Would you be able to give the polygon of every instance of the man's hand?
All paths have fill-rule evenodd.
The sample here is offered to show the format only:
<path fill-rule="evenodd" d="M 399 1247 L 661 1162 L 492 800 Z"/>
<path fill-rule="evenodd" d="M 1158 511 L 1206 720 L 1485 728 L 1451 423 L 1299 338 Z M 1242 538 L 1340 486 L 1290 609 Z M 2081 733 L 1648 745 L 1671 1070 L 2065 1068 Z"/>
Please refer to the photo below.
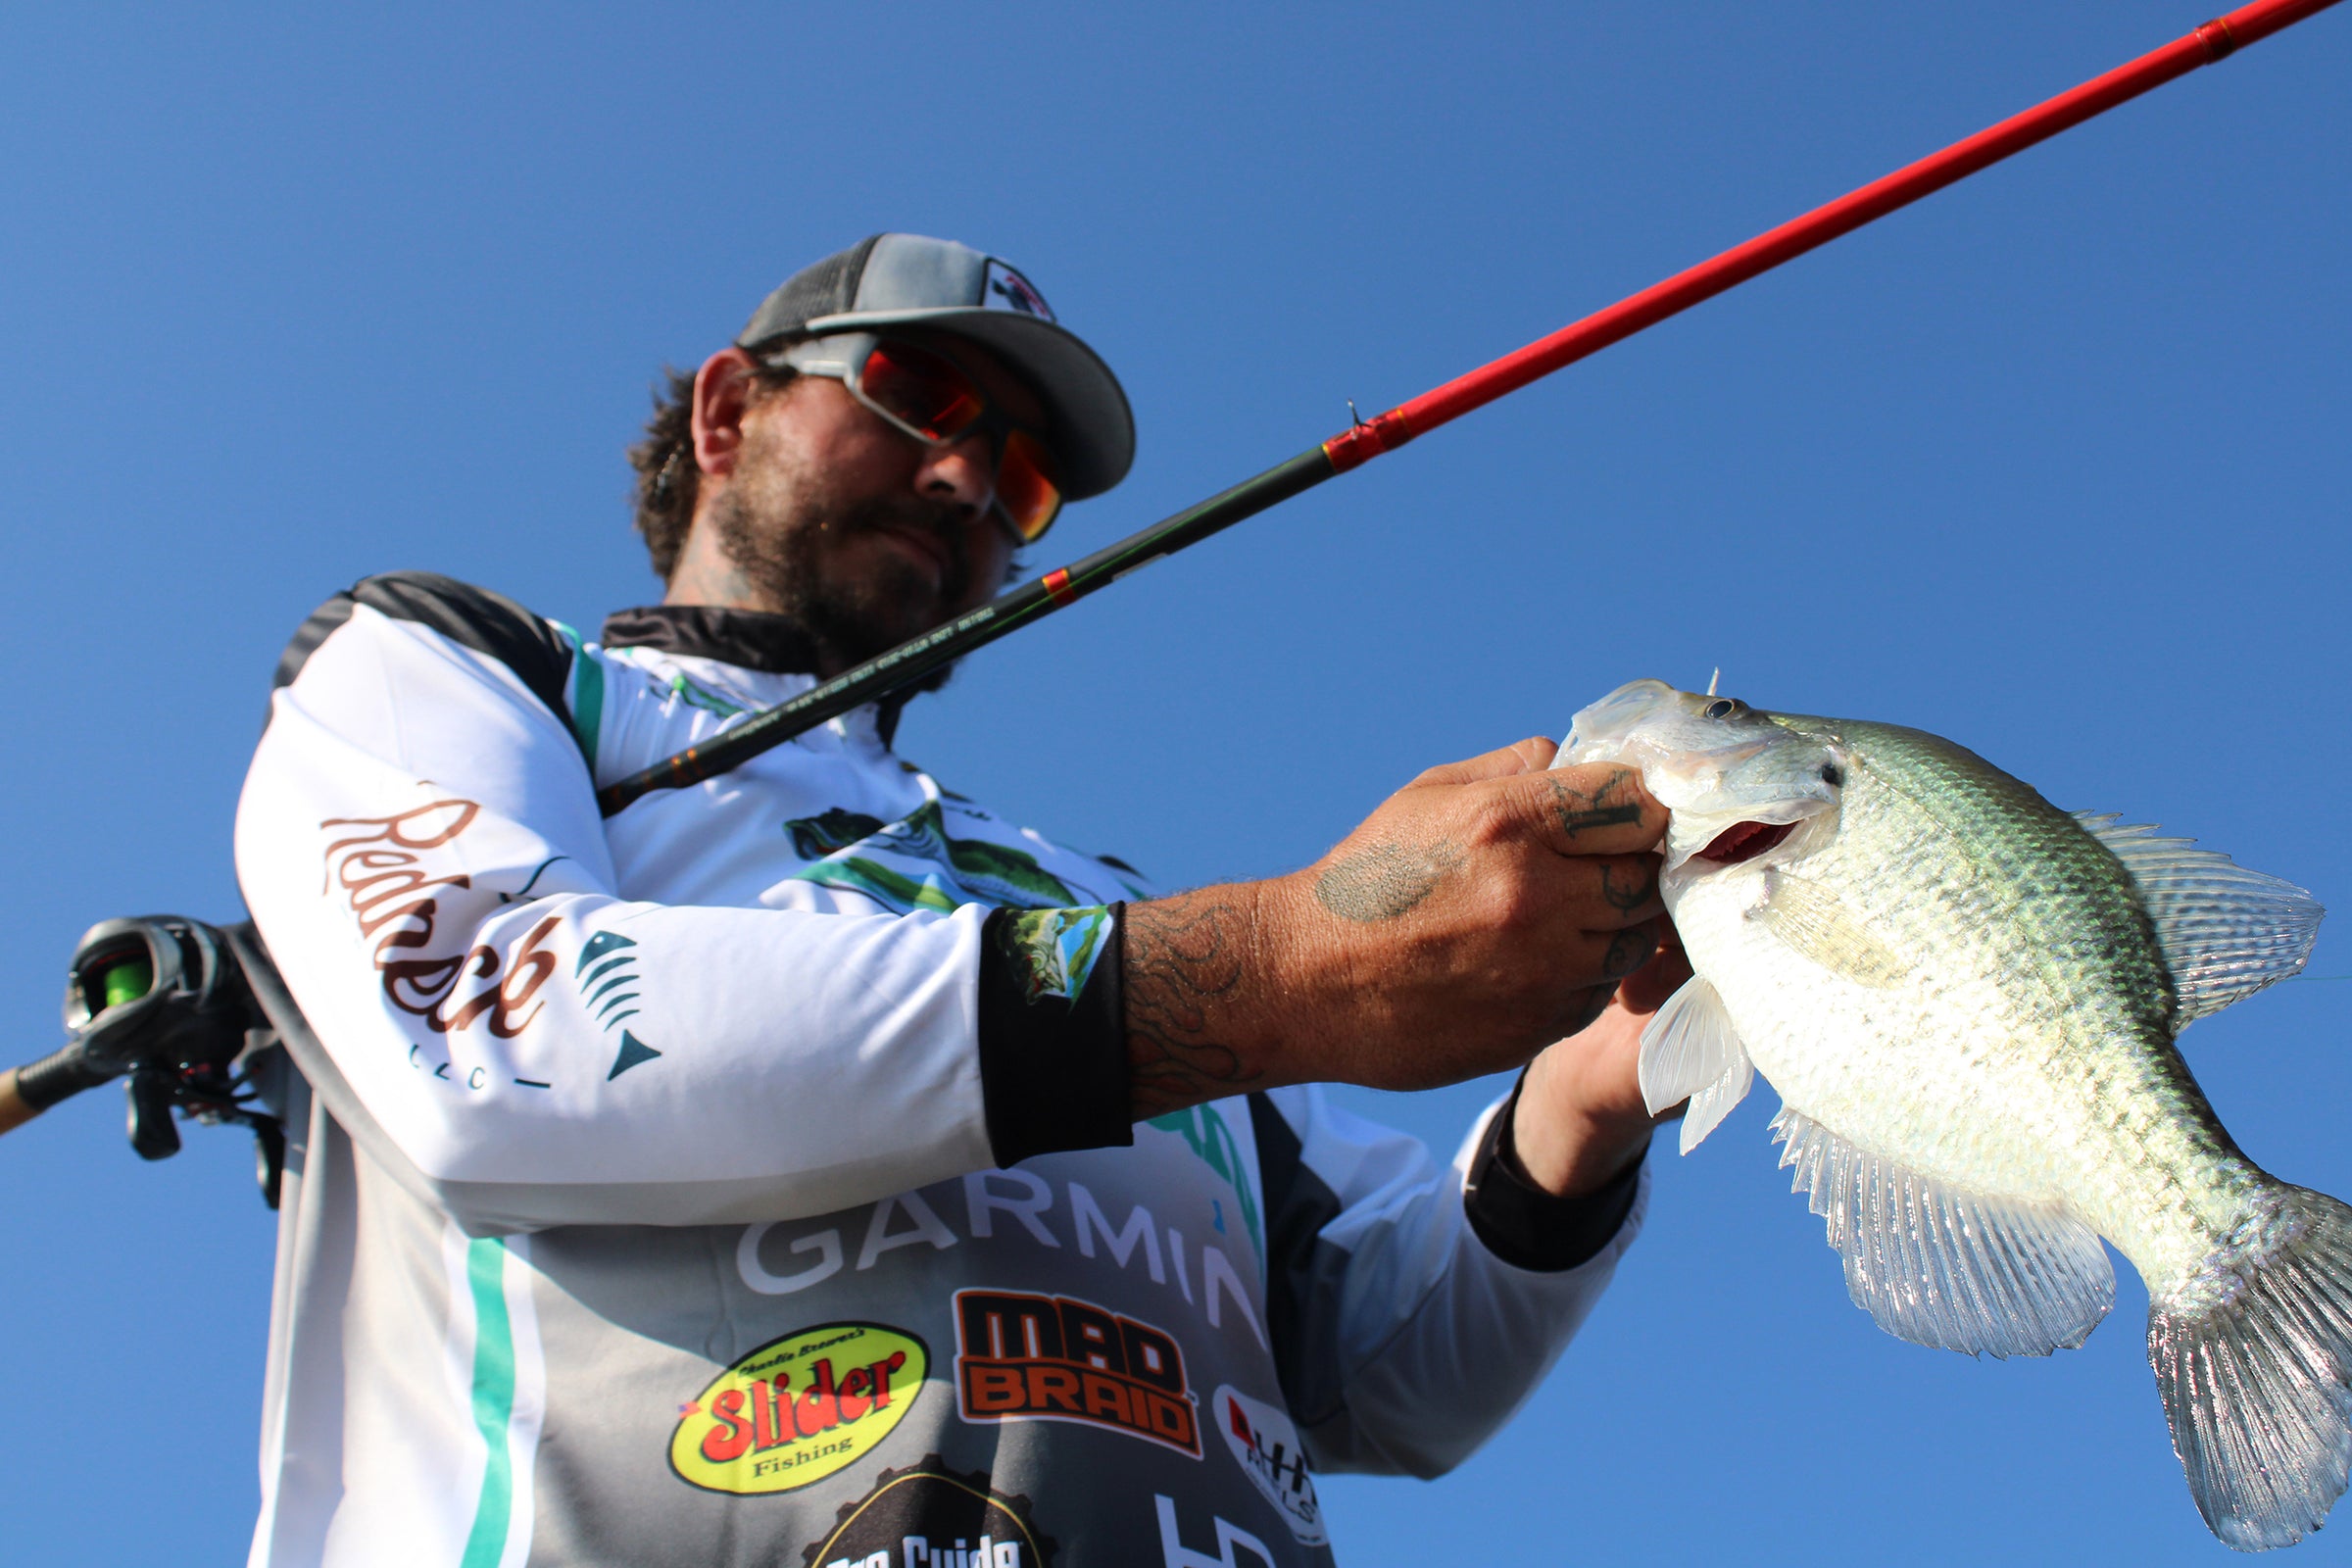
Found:
<path fill-rule="evenodd" d="M 1641 1036 L 1651 1016 L 1692 973 L 1686 956 L 1667 925 L 1656 956 L 1624 982 L 1598 1019 L 1580 1033 L 1546 1048 L 1531 1062 L 1516 1107 L 1511 1140 L 1521 1167 L 1538 1186 L 1556 1196 L 1573 1197 L 1595 1192 L 1627 1167 L 1646 1146 L 1655 1124 L 1682 1115 L 1682 1106 L 1653 1118 L 1645 1107 L 1637 1077 Z"/>
<path fill-rule="evenodd" d="M 1305 1081 L 1344 1081 L 1390 1089 L 1424 1089 L 1520 1065 L 1548 1043 L 1591 1025 L 1658 945 L 1657 844 L 1667 816 L 1631 770 L 1609 763 L 1548 771 L 1556 746 L 1540 738 L 1426 773 L 1390 799 L 1324 858 L 1299 873 L 1129 906 L 1126 926 L 1126 1009 L 1136 1115 L 1143 1116 L 1252 1089 Z"/>

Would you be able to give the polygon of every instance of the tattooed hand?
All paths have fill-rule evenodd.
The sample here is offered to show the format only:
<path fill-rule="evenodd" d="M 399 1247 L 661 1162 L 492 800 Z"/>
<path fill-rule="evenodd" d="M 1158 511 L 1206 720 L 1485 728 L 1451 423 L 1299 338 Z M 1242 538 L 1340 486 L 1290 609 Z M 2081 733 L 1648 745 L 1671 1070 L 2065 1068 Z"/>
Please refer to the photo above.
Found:
<path fill-rule="evenodd" d="M 1389 800 L 1318 863 L 1285 878 L 1203 890 L 1127 908 L 1125 997 L 1137 1116 L 1250 1090 L 1304 1081 L 1345 1081 L 1391 1089 L 1430 1088 L 1524 1063 L 1544 1046 L 1591 1024 L 1657 947 L 1660 906 L 1654 854 L 1667 818 L 1631 770 L 1609 763 L 1546 771 L 1557 748 L 1540 738 L 1426 773 Z"/>

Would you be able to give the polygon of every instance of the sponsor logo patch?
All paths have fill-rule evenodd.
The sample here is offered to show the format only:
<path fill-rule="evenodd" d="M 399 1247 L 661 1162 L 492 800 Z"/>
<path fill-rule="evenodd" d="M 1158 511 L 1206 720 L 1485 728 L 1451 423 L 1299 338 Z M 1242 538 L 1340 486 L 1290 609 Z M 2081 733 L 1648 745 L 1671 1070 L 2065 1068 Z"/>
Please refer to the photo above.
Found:
<path fill-rule="evenodd" d="M 804 1550 L 804 1568 L 1053 1568 L 1057 1543 L 1037 1530 L 1027 1497 L 994 1493 L 985 1473 L 958 1474 L 947 1468 L 937 1453 L 905 1470 L 884 1470 L 876 1487 L 863 1497 L 841 1506 L 833 1532 Z"/>
<path fill-rule="evenodd" d="M 796 878 L 863 895 L 900 913 L 923 907 L 949 912 L 969 902 L 1021 908 L 1050 908 L 1080 906 L 1082 899 L 1025 851 L 986 839 L 953 837 L 939 800 L 930 800 L 894 823 L 840 808 L 783 824 L 799 856 L 809 863 L 793 873 Z"/>
<path fill-rule="evenodd" d="M 1054 322 L 1056 318 L 1042 295 L 1026 277 L 1001 262 L 991 259 L 987 265 L 982 303 L 985 308 L 1008 310 Z"/>
<path fill-rule="evenodd" d="M 1212 1398 L 1210 1419 L 1233 1456 L 1256 1488 L 1281 1514 L 1292 1533 L 1303 1545 L 1320 1546 L 1329 1544 L 1312 1479 L 1305 1466 L 1301 1445 L 1287 1411 L 1242 1394 L 1230 1386 L 1219 1386 Z"/>
<path fill-rule="evenodd" d="M 967 1290 L 955 1297 L 959 1343 L 956 1363 L 959 1413 L 966 1422 L 1035 1419 L 1068 1421 L 1107 1428 L 1152 1441 L 1197 1458 L 1200 1455 L 1196 1399 L 1189 1390 L 1181 1351 L 1174 1338 L 1156 1328 L 1073 1298 Z"/>
<path fill-rule="evenodd" d="M 1000 939 L 1023 977 L 1025 999 L 1031 1005 L 1047 999 L 1074 1000 L 1083 992 L 1100 957 L 1106 949 L 1113 930 L 1111 911 L 1105 906 L 1022 911 L 1009 917 Z"/>
<path fill-rule="evenodd" d="M 1173 1497 L 1155 1494 L 1153 1498 L 1163 1568 L 1277 1568 L 1274 1555 L 1263 1540 L 1215 1514 L 1208 1517 L 1214 1550 L 1199 1549 L 1186 1544 L 1184 1527 L 1180 1524 Z"/>
<path fill-rule="evenodd" d="M 927 1347 L 915 1336 L 875 1323 L 835 1323 L 805 1330 L 763 1344 L 726 1369 L 681 1409 L 670 1445 L 670 1465 L 681 1479 L 704 1490 L 740 1494 L 773 1494 L 807 1486 L 855 1462 L 884 1440 L 919 1398 L 928 1366 Z"/>

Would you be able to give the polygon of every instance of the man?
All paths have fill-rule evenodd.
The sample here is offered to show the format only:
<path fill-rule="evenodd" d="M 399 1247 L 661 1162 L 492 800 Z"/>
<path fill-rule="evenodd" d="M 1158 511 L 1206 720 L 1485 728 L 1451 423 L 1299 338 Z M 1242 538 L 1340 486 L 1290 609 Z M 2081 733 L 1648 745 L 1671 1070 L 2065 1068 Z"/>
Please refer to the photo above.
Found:
<path fill-rule="evenodd" d="M 1154 900 L 1132 870 L 1011 827 L 891 755 L 896 707 L 863 710 L 694 789 L 657 793 L 605 821 L 593 791 L 989 598 L 1059 509 L 1123 477 L 1134 436 L 1118 382 L 1009 265 L 942 240 L 884 234 L 798 273 L 659 413 L 638 450 L 640 520 L 668 593 L 588 639 L 489 593 L 419 573 L 373 578 L 324 606 L 291 645 L 238 817 L 241 886 L 302 1014 L 271 1348 L 257 1563 L 726 1563 L 868 1568 L 1327 1562 L 1313 1470 L 1441 1472 L 1520 1403 L 1593 1303 L 1637 1224 L 1649 1122 L 1632 1069 L 1641 1018 L 1682 975 L 1656 960 L 1658 807 L 1620 769 L 1552 770 L 1541 740 L 1424 774 L 1306 871 Z M 1327 1106 L 1315 1083 L 1429 1087 L 1533 1061 L 1511 1099 L 1475 1128 L 1458 1168 Z"/>

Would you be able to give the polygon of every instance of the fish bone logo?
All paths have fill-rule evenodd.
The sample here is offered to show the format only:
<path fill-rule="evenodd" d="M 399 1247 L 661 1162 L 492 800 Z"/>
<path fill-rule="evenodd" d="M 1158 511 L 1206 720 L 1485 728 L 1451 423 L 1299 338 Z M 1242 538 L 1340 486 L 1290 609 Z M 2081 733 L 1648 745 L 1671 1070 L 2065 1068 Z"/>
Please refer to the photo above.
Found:
<path fill-rule="evenodd" d="M 1320 1546 L 1329 1544 L 1316 1493 L 1295 1426 L 1286 1410 L 1246 1396 L 1229 1386 L 1219 1386 L 1211 1399 L 1212 1420 L 1232 1455 L 1254 1486 L 1281 1514 L 1292 1533 L 1303 1545 Z"/>
<path fill-rule="evenodd" d="M 959 1414 L 970 1423 L 1038 1419 L 1094 1425 L 1140 1437 L 1198 1458 L 1200 1454 L 1196 1397 L 1189 1391 L 1181 1349 L 1171 1336 L 1156 1328 L 1072 1298 L 967 1289 L 955 1296 L 959 1344 L 956 1364 Z"/>
<path fill-rule="evenodd" d="M 659 1058 L 663 1053 L 642 1042 L 622 1024 L 642 1010 L 633 1004 L 640 1000 L 637 942 L 612 931 L 598 932 L 584 943 L 574 966 L 574 980 L 580 991 L 582 1004 L 608 1033 L 620 1029 L 617 1053 L 608 1075 L 608 1083 L 637 1065 Z"/>
<path fill-rule="evenodd" d="M 748 1495 L 792 1491 L 832 1475 L 868 1453 L 894 1430 L 920 1397 L 928 1365 L 927 1348 L 919 1338 L 882 1324 L 848 1322 L 822 1325 L 772 1340 L 744 1355 L 681 1407 L 669 1447 L 670 1466 L 681 1479 L 703 1490 Z"/>

